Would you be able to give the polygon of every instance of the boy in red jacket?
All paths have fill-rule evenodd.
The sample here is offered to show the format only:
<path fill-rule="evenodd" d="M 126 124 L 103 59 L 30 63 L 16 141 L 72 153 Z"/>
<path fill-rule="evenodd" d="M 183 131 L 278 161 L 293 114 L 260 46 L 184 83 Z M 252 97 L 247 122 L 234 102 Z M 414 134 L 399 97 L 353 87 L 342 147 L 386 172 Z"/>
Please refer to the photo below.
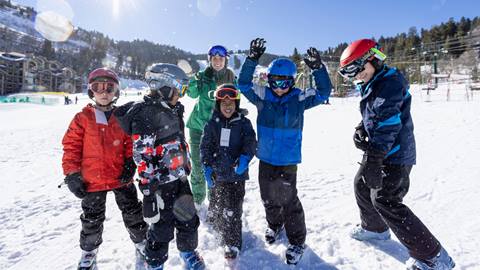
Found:
<path fill-rule="evenodd" d="M 62 141 L 64 152 L 62 163 L 65 176 L 65 182 L 72 193 L 82 200 L 83 213 L 80 217 L 82 224 L 82 228 L 80 236 L 80 246 L 83 252 L 77 269 L 94 269 L 96 264 L 96 255 L 102 240 L 103 222 L 105 218 L 105 209 L 107 191 L 113 191 L 118 206 L 121 211 L 126 228 L 139 254 L 143 254 L 145 245 L 145 238 L 147 226 L 142 217 L 142 203 L 138 200 L 136 189 L 132 181 L 136 168 L 132 158 L 132 140 L 121 128 L 113 113 L 115 109 L 114 105 L 119 95 L 119 77 L 112 71 L 106 68 L 99 68 L 90 73 L 88 79 L 88 95 L 96 104 L 89 104 L 74 117 Z"/>

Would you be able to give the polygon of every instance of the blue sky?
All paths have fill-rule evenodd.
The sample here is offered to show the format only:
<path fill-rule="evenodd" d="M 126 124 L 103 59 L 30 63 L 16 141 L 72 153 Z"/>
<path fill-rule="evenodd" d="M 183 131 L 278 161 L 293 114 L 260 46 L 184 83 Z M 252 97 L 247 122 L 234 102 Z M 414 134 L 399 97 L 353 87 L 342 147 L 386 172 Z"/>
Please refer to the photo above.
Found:
<path fill-rule="evenodd" d="M 44 6 L 53 6 L 71 18 L 74 25 L 89 30 L 97 30 L 117 40 L 132 40 L 136 38 L 145 39 L 162 44 L 168 44 L 195 53 L 205 53 L 212 44 L 222 44 L 231 49 L 247 49 L 252 38 L 263 37 L 267 40 L 267 50 L 272 53 L 290 55 L 296 46 L 302 53 L 311 45 L 323 50 L 342 42 L 348 42 L 365 37 L 393 36 L 401 32 L 407 32 L 412 25 L 419 29 L 446 22 L 451 16 L 457 20 L 463 16 L 470 18 L 480 15 L 480 0 L 413 0 L 395 1 L 391 0 L 375 1 L 366 0 L 360 1 L 349 0 L 337 1 L 315 0 L 97 0 L 14 0 L 15 2 L 35 7 Z"/>

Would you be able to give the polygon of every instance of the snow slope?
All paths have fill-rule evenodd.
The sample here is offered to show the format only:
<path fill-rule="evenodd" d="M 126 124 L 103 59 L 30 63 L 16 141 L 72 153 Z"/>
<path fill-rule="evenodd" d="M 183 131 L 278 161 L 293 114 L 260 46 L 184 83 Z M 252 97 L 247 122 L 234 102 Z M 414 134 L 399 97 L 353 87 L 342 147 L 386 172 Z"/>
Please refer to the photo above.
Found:
<path fill-rule="evenodd" d="M 319 106 L 306 112 L 303 145 L 303 163 L 299 166 L 298 179 L 299 195 L 305 210 L 308 234 L 307 241 L 308 248 L 301 263 L 295 267 L 288 267 L 283 262 L 287 242 L 285 235 L 278 244 L 267 246 L 262 239 L 266 224 L 257 184 L 258 162 L 251 166 L 251 179 L 247 183 L 243 220 L 244 249 L 241 256 L 240 269 L 382 269 L 386 270 L 403 269 L 408 256 L 406 249 L 396 240 L 365 243 L 348 238 L 348 231 L 358 220 L 358 213 L 353 194 L 353 180 L 362 154 L 354 148 L 351 138 L 355 126 L 361 118 L 357 110 L 359 98 L 336 99 L 332 97 L 330 106 Z M 29 104 L 0 104 L 0 140 L 2 144 L 0 151 L 0 269 L 74 269 L 80 254 L 78 243 L 80 227 L 80 202 L 66 188 L 58 189 L 57 185 L 63 180 L 61 165 L 62 150 L 61 139 L 71 119 L 82 107 L 88 99 L 79 99 L 84 104 L 65 106 L 45 106 Z M 463 85 L 452 86 L 455 96 L 449 103 L 445 98 L 445 89 L 433 91 L 427 103 L 426 92 L 412 86 L 413 100 L 412 112 L 414 119 L 417 144 L 418 161 L 411 174 L 411 187 L 405 201 L 440 240 L 456 261 L 458 269 L 480 269 L 478 248 L 480 244 L 480 207 L 478 196 L 480 189 L 480 168 L 478 160 L 480 153 L 480 93 L 475 93 L 467 102 Z M 102 245 L 99 252 L 99 269 L 134 269 L 134 248 L 125 230 L 113 196 L 108 195 L 107 214 Z M 210 269 L 222 269 L 221 250 L 216 244 L 210 228 L 202 224 L 199 230 L 199 249 Z M 174 240 L 170 247 L 170 257 L 164 269 L 183 269 Z M 250 110 L 250 119 L 256 119 L 256 110 L 242 98 L 242 104 Z M 195 102 L 186 97 L 187 116 Z M 139 97 L 121 97 L 121 103 Z"/>

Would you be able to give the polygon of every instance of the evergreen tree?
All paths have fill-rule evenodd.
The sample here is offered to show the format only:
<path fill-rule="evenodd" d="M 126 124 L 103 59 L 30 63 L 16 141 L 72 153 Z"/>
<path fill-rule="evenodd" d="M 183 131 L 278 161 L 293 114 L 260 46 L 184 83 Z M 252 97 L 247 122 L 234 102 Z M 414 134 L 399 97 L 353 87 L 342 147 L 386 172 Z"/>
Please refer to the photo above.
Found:
<path fill-rule="evenodd" d="M 50 60 L 53 60 L 55 57 L 55 52 L 51 41 L 47 39 L 45 39 L 41 50 L 40 54 Z"/>

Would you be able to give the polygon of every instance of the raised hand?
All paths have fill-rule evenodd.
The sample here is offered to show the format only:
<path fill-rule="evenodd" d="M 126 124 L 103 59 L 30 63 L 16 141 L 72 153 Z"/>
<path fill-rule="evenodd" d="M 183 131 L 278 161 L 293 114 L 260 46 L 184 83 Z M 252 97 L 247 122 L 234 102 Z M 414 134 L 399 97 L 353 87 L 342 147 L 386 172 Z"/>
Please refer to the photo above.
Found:
<path fill-rule="evenodd" d="M 310 47 L 307 51 L 307 57 L 304 58 L 304 61 L 307 66 L 311 69 L 314 70 L 319 69 L 324 66 L 323 65 L 320 55 L 317 49 L 313 47 Z"/>
<path fill-rule="evenodd" d="M 258 61 L 259 59 L 264 53 L 266 49 L 265 45 L 266 41 L 262 38 L 257 38 L 253 40 L 252 40 L 250 44 L 250 48 L 249 55 L 248 57 L 254 60 Z"/>

